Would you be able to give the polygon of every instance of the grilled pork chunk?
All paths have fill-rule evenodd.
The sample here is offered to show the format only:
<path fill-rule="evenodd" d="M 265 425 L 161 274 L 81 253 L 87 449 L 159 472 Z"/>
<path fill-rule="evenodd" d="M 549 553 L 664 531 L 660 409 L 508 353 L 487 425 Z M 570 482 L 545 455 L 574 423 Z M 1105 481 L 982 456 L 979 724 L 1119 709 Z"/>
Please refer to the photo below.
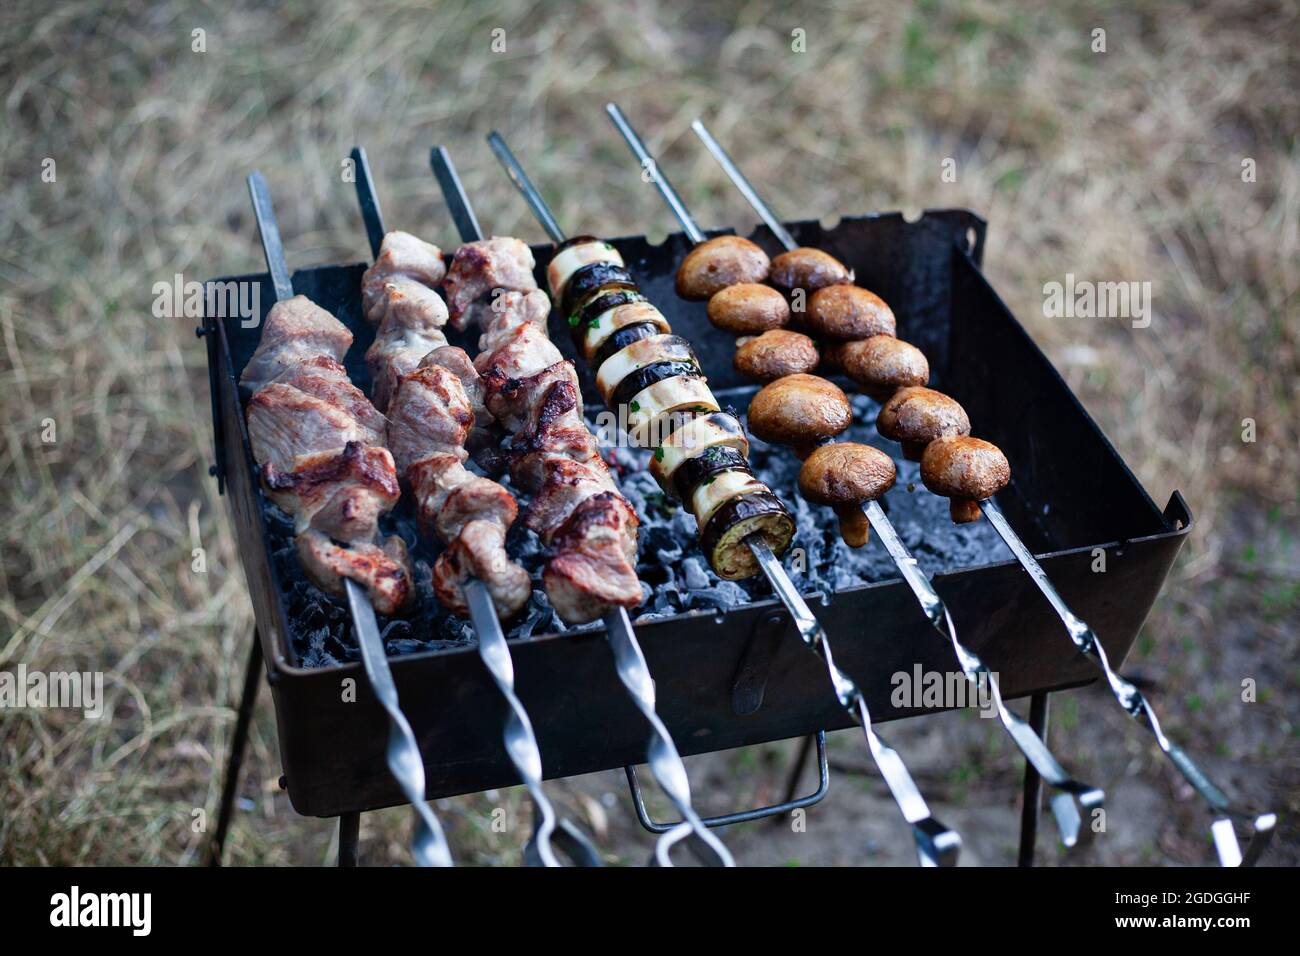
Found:
<path fill-rule="evenodd" d="M 464 244 L 456 250 L 443 287 L 449 307 L 451 326 L 461 331 L 473 324 L 484 326 L 493 307 L 492 297 L 495 290 L 525 292 L 538 289 L 533 274 L 535 262 L 528 245 L 517 239 L 506 237 L 493 237 L 489 239 Z"/>
<path fill-rule="evenodd" d="M 428 353 L 448 343 L 442 330 L 448 319 L 447 307 L 434 288 L 445 273 L 441 252 L 438 248 L 405 233 L 393 232 L 384 237 L 379 258 L 367 269 L 362 281 L 363 307 L 367 320 L 379 326 L 374 342 L 366 353 L 367 367 L 371 374 L 376 408 L 386 410 L 403 376 L 413 372 Z"/>
<path fill-rule="evenodd" d="M 413 594 L 404 545 L 396 537 L 381 543 L 377 520 L 397 502 L 399 490 L 393 457 L 383 446 L 385 419 L 350 382 L 340 361 L 352 341 L 352 334 L 336 319 L 301 295 L 276 304 L 269 313 L 260 343 L 240 381 L 257 389 L 245 405 L 250 441 L 268 495 L 277 506 L 295 517 L 297 553 L 308 577 L 321 589 L 337 595 L 343 593 L 343 580 L 349 577 L 365 586 L 378 613 L 398 614 Z"/>
<path fill-rule="evenodd" d="M 253 393 L 291 369 L 309 360 L 323 355 L 340 362 L 354 340 L 351 332 L 333 316 L 303 295 L 275 303 L 268 313 L 258 346 L 241 375 L 240 384 L 248 392 Z"/>
<path fill-rule="evenodd" d="M 448 346 L 435 350 L 401 381 L 390 403 L 388 439 L 401 473 L 414 494 L 422 533 L 440 538 L 447 546 L 434 563 L 433 583 L 440 602 L 456 614 L 468 615 L 463 587 L 472 576 L 485 582 L 502 619 L 513 617 L 525 605 L 532 590 L 526 570 L 509 559 L 505 547 L 506 533 L 518 515 L 513 497 L 495 481 L 469 473 L 462 464 L 468 456 L 465 446 L 475 422 L 475 404 L 460 375 L 477 388 L 477 377 L 464 351 Z"/>
<path fill-rule="evenodd" d="M 528 247 L 519 240 L 498 238 L 462 246 L 453 257 L 445 285 L 453 326 L 463 329 L 476 322 L 481 328 L 480 353 L 474 364 L 481 376 L 485 406 L 512 435 L 511 476 L 534 495 L 524 521 L 550 548 L 542 582 L 556 611 L 566 622 L 581 623 L 596 619 L 615 606 L 632 607 L 640 603 L 643 594 L 635 573 L 637 518 L 620 494 L 584 420 L 576 372 L 545 334 L 549 304 L 533 278 L 534 260 Z"/>

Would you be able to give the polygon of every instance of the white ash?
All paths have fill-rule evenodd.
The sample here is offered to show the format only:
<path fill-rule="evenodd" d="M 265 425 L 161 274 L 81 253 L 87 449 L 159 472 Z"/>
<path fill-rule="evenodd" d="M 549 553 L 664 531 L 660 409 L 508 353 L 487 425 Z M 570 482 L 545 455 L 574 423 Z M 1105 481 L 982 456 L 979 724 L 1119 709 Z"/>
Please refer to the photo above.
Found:
<path fill-rule="evenodd" d="M 605 451 L 623 492 L 641 517 L 639 570 L 645 603 L 633 613 L 633 621 L 648 621 L 692 611 L 711 610 L 720 616 L 733 607 L 772 596 L 762 575 L 742 582 L 723 581 L 713 573 L 697 547 L 694 517 L 665 497 L 646 468 L 649 452 L 614 447 Z M 837 518 L 829 508 L 809 504 L 797 492 L 798 459 L 788 450 L 751 439 L 751 463 L 755 475 L 777 493 L 793 513 L 799 529 L 784 563 L 804 594 L 827 602 L 838 591 L 899 576 L 889 555 L 875 537 L 862 549 L 850 549 L 839 539 Z M 921 485 L 918 464 L 904 460 L 897 445 L 880 439 L 873 424 L 879 405 L 865 396 L 852 395 L 855 423 L 842 438 L 875 445 L 893 456 L 898 468 L 898 482 L 882 502 L 904 543 L 930 575 L 977 566 L 1008 557 L 1004 546 L 986 521 L 957 526 L 949 518 L 947 500 L 931 494 Z M 286 592 L 292 646 L 304 667 L 327 667 L 359 659 L 345 604 L 318 591 L 301 573 L 293 543 L 291 520 L 268 503 L 264 513 L 270 534 L 273 567 Z M 392 656 L 464 646 L 476 639 L 470 624 L 447 613 L 437 603 L 431 588 L 431 564 L 441 547 L 420 541 L 410 503 L 405 501 L 383 522 L 385 534 L 400 534 L 411 550 L 419 606 L 408 619 L 380 619 L 386 650 Z M 558 617 L 541 589 L 540 576 L 544 554 L 539 539 L 518 521 L 508 540 L 509 552 L 533 575 L 534 593 L 523 614 L 506 632 L 511 640 L 571 631 Z M 599 621 L 579 629 L 599 628 Z"/>

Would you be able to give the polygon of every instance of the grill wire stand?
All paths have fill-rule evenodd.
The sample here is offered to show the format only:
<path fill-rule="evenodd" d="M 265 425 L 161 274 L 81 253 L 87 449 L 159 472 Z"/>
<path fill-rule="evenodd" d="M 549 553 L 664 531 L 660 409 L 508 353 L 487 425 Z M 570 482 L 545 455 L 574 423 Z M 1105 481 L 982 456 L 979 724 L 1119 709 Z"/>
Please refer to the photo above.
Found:
<path fill-rule="evenodd" d="M 365 671 L 375 694 L 388 716 L 390 729 L 386 755 L 388 766 L 417 814 L 412 849 L 417 863 L 422 866 L 452 866 L 450 851 L 440 823 L 425 799 L 425 778 L 423 761 L 412 729 L 400 706 L 394 680 L 387 659 L 376 616 L 368 594 L 361 585 L 350 579 L 344 579 L 346 596 Z M 278 301 L 290 300 L 294 293 L 267 184 L 260 172 L 255 171 L 248 176 L 248 185 L 268 267 Z M 342 859 L 343 830 L 341 826 L 340 855 Z"/>
<path fill-rule="evenodd" d="M 956 865 L 961 843 L 959 835 L 934 818 L 900 756 L 875 733 L 865 699 L 857 686 L 835 663 L 826 633 L 779 561 L 760 536 L 752 536 L 746 541 L 774 591 L 793 619 L 801 640 L 823 660 L 838 701 L 862 729 L 872 756 L 905 820 L 911 826 L 920 865 L 928 867 Z M 494 131 L 487 139 L 507 173 L 553 241 L 562 242 L 565 238 L 543 198 L 501 136 Z M 689 237 L 698 243 L 703 237 L 674 191 L 661 185 L 660 190 L 681 221 Z M 634 132 L 611 103 L 611 114 L 643 164 L 653 162 Z"/>
<path fill-rule="evenodd" d="M 560 818 L 542 786 L 543 761 L 531 720 L 514 687 L 514 666 L 510 651 L 493 603 L 485 583 L 477 578 L 469 578 L 464 588 L 471 619 L 476 635 L 479 655 L 509 707 L 504 733 L 505 750 L 532 799 L 534 828 L 524 851 L 524 860 L 531 866 L 557 867 L 562 865 L 553 845 L 558 843 L 573 862 L 582 866 L 603 866 L 599 853 L 580 829 L 566 818 Z M 365 149 L 356 146 L 350 154 L 356 169 L 356 190 L 373 257 L 379 256 L 385 229 L 377 193 Z"/>
<path fill-rule="evenodd" d="M 616 608 L 602 617 L 620 680 L 652 729 L 647 758 L 652 774 L 681 814 L 682 822 L 663 833 L 656 843 L 653 862 L 661 866 L 673 866 L 671 851 L 677 843 L 688 840 L 687 846 L 703 865 L 731 867 L 735 865 L 733 857 L 722 842 L 706 827 L 693 806 L 686 768 L 672 738 L 655 709 L 655 686 L 626 608 Z M 462 240 L 468 242 L 482 239 L 483 234 L 447 150 L 438 146 L 431 151 L 431 164 Z M 560 231 L 552 216 L 548 228 Z"/>
<path fill-rule="evenodd" d="M 1268 812 L 1256 813 L 1234 806 L 1226 795 L 1200 769 L 1182 748 L 1167 738 L 1151 705 L 1133 684 L 1114 671 L 1096 634 L 1086 623 L 1074 615 L 1031 552 L 1011 526 L 994 499 L 980 501 L 981 510 L 1057 614 L 1077 648 L 1096 663 L 1117 702 L 1133 719 L 1145 722 L 1157 744 L 1211 810 L 1211 834 L 1220 864 L 1225 867 L 1252 866 L 1258 859 L 1272 837 L 1277 815 Z M 698 118 L 692 124 L 693 130 L 742 194 L 786 249 L 797 248 L 796 242 L 728 154 Z M 1029 762 L 1051 785 L 1052 778 L 1024 746 L 1020 747 Z M 1250 835 L 1244 852 L 1241 847 L 1234 826 L 1240 822 Z M 952 637 L 964 670 L 968 667 L 962 649 Z M 881 531 L 875 516 L 868 510 L 872 525 Z M 889 535 L 882 533 L 882 538 L 893 553 Z M 1021 739 L 1008 724 L 1008 729 L 1020 746 Z M 916 591 L 912 578 L 904 571 L 904 575 Z M 1046 720 L 1046 696 L 1042 716 Z M 1086 809 L 1091 810 L 1091 805 L 1081 799 Z M 1004 709 L 998 694 L 999 711 Z M 927 600 L 917 592 L 924 606 Z"/>

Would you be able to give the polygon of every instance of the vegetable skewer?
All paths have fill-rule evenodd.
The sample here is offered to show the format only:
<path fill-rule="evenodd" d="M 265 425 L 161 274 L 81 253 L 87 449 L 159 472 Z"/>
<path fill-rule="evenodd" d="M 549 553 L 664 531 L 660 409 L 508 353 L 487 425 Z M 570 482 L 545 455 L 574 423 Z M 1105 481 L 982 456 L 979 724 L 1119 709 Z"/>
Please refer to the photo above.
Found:
<path fill-rule="evenodd" d="M 822 658 L 839 703 L 862 728 L 871 753 L 906 821 L 911 825 L 921 866 L 954 866 L 960 849 L 960 837 L 935 819 L 898 754 L 875 733 L 865 699 L 856 684 L 835 664 L 828 638 L 763 535 L 742 534 L 730 545 L 744 545 L 794 620 L 802 641 Z M 748 450 L 742 431 L 730 438 L 706 432 L 717 413 L 706 409 L 683 424 L 657 447 L 654 458 L 666 492 L 673 490 L 674 471 L 687 466 L 687 453 L 698 448 L 700 460 L 709 454 L 717 460 L 703 463 L 701 481 L 708 481 L 715 466 L 723 473 L 738 473 L 734 452 Z M 559 243 L 551 284 L 562 313 L 568 315 L 576 297 L 572 291 L 584 268 L 595 271 L 609 260 L 579 266 L 566 276 L 571 264 L 564 259 L 566 239 L 549 208 L 501 137 L 493 131 L 488 140 L 508 174 L 554 242 Z M 698 499 L 710 500 L 706 486 L 692 495 L 704 540 L 706 554 L 713 566 L 744 571 L 742 561 L 716 562 L 709 544 L 726 543 L 708 535 L 709 517 L 702 515 Z M 609 319 L 605 310 L 590 319 L 579 310 L 577 330 L 585 333 L 587 321 L 596 320 L 590 328 L 598 335 L 617 322 L 617 311 L 633 304 L 620 302 Z M 741 477 L 730 489 L 739 501 L 746 500 Z M 590 356 L 600 345 L 586 333 L 585 350 Z M 618 296 L 618 290 L 601 293 L 600 279 L 593 275 L 594 293 Z M 599 378 L 612 357 L 594 370 Z M 721 504 L 708 514 L 716 521 Z M 618 275 L 608 270 L 605 279 Z M 764 487 L 764 492 L 780 504 Z"/>

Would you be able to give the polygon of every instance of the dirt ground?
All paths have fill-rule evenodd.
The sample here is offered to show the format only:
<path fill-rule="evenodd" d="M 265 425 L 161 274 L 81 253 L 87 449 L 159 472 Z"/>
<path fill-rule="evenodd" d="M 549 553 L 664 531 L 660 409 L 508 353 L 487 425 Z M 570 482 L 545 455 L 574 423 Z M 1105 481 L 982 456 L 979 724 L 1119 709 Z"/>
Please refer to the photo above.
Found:
<path fill-rule="evenodd" d="M 895 5 L 730 3 L 348 3 L 44 2 L 16 0 L 0 11 L 0 74 L 6 135 L 0 138 L 0 479 L 7 520 L 0 525 L 0 667 L 104 672 L 107 718 L 91 722 L 67 711 L 0 709 L 0 864 L 195 864 L 216 808 L 252 621 L 227 505 L 207 474 L 213 451 L 204 352 L 190 321 L 153 316 L 154 283 L 261 269 L 243 177 L 259 167 L 275 185 L 291 266 L 361 261 L 367 250 L 340 164 L 354 143 L 368 147 L 390 214 L 415 231 L 446 221 L 426 166 L 429 146 L 447 144 L 495 232 L 541 238 L 481 139 L 494 126 L 530 157 L 561 218 L 605 234 L 668 233 L 672 223 L 601 112 L 615 98 L 637 122 L 703 224 L 749 228 L 754 218 L 688 130 L 700 115 L 791 217 L 965 206 L 989 218 L 987 274 L 1159 503 L 1180 488 L 1198 522 L 1124 669 L 1142 680 L 1170 731 L 1234 797 L 1282 815 L 1269 864 L 1300 863 L 1300 639 L 1300 358 L 1300 155 L 1296 142 L 1300 8 L 1265 0 L 1189 4 L 922 2 Z M 1057 697 L 1051 739 L 1078 774 L 1108 790 L 1108 832 L 1090 850 L 1063 856 L 1044 829 L 1038 858 L 1044 863 L 1202 865 L 1212 861 L 1205 817 L 1192 793 L 1138 729 L 1095 688 Z M 1021 767 L 994 721 L 954 714 L 885 727 L 944 821 L 963 832 L 968 865 L 1014 861 Z M 909 863 L 909 839 L 855 736 L 831 735 L 832 790 L 798 832 L 789 822 L 749 824 L 725 834 L 742 864 Z M 331 863 L 336 839 L 330 822 L 297 817 L 279 790 L 274 718 L 263 690 L 227 858 L 248 865 Z M 529 804 L 516 789 L 440 802 L 458 860 L 474 864 L 518 863 Z M 795 742 L 689 760 L 702 809 L 719 812 L 778 797 Z M 633 818 L 621 771 L 551 785 L 616 863 L 642 863 L 653 844 Z M 1043 285 L 1067 276 L 1152 283 L 1152 324 L 1046 316 Z M 393 809 L 363 819 L 361 855 L 368 864 L 408 864 L 409 813 Z M 492 810 L 505 807 L 508 828 L 494 831 Z"/>

